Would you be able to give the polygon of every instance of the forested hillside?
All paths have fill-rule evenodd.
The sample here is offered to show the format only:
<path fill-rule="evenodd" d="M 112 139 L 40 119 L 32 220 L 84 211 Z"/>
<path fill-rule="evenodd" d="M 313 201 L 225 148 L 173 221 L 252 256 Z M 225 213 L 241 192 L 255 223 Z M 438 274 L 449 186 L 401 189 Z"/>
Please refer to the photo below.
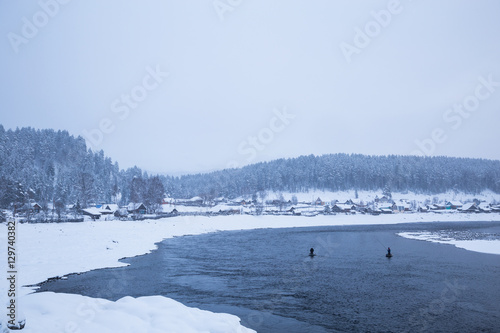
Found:
<path fill-rule="evenodd" d="M 399 192 L 412 191 L 418 193 L 436 194 L 452 190 L 469 193 L 477 193 L 488 189 L 500 194 L 500 161 L 462 158 L 401 156 L 377 156 L 335 154 L 319 156 L 312 155 L 289 159 L 283 159 L 251 165 L 243 168 L 219 171 L 207 174 L 192 175 L 166 179 L 167 190 L 175 196 L 188 197 L 195 195 L 221 196 L 232 197 L 269 190 L 274 191 L 303 192 L 312 189 L 336 191 L 351 190 L 386 190 Z"/>
<path fill-rule="evenodd" d="M 87 149 L 84 139 L 80 137 L 76 138 L 65 131 L 43 130 L 37 130 L 30 128 L 25 128 L 6 131 L 0 124 L 0 207 L 7 208 L 15 204 L 19 206 L 26 203 L 30 200 L 34 200 L 44 207 L 48 204 L 61 205 L 78 203 L 81 207 L 85 207 L 92 203 L 126 203 L 131 200 L 153 204 L 160 204 L 164 193 L 163 185 L 159 177 L 149 177 L 138 168 L 132 168 L 125 171 L 120 169 L 117 163 L 106 157 L 102 151 L 96 152 Z"/>
<path fill-rule="evenodd" d="M 151 176 L 136 167 L 126 170 L 120 170 L 118 164 L 105 156 L 103 152 L 95 152 L 88 150 L 82 137 L 75 138 L 65 131 L 41 130 L 26 128 L 6 131 L 0 124 L 0 208 L 6 208 L 27 203 L 31 200 L 37 201 L 43 207 L 79 203 L 82 208 L 92 203 L 116 203 L 122 205 L 132 202 L 144 202 L 148 208 L 158 206 L 165 195 L 176 198 L 189 198 L 195 196 L 210 198 L 222 197 L 231 198 L 267 191 L 303 192 L 316 189 L 334 191 L 353 190 L 384 190 L 401 192 L 412 191 L 417 193 L 436 194 L 450 190 L 469 193 L 477 193 L 488 189 L 500 194 L 500 161 L 460 158 L 400 156 L 374 156 L 339 154 L 316 156 L 311 155 L 256 164 L 237 169 L 224 170 L 205 174 L 189 175 L 178 177 Z"/>

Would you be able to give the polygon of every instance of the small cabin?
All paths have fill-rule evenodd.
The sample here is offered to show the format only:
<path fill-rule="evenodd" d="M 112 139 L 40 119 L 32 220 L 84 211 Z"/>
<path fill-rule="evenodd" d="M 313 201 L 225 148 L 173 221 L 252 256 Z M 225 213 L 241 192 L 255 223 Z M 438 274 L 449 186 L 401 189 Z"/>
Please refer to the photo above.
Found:
<path fill-rule="evenodd" d="M 401 202 L 397 203 L 397 210 L 400 212 L 407 212 L 411 210 L 411 204 L 405 201 L 399 201 Z"/>
<path fill-rule="evenodd" d="M 330 211 L 338 213 L 339 212 L 349 212 L 357 210 L 355 205 L 341 204 L 335 204 Z"/>
<path fill-rule="evenodd" d="M 425 213 L 429 211 L 428 207 L 424 205 L 420 205 L 417 210 L 419 212 L 425 212 Z"/>
<path fill-rule="evenodd" d="M 484 213 L 491 213 L 492 211 L 491 206 L 488 204 L 484 202 L 483 202 L 481 203 L 476 207 L 480 210 L 478 211 L 480 211 Z"/>
<path fill-rule="evenodd" d="M 438 210 L 442 210 L 446 209 L 446 206 L 442 204 L 436 203 L 438 204 L 433 204 L 430 206 L 430 210 L 436 211 Z"/>
<path fill-rule="evenodd" d="M 319 205 L 323 206 L 325 205 L 324 200 L 323 202 L 319 196 L 314 203 L 314 205 Z"/>
<path fill-rule="evenodd" d="M 31 209 L 35 214 L 36 212 L 36 214 L 41 212 L 42 208 L 38 203 L 32 203 L 31 205 Z"/>
<path fill-rule="evenodd" d="M 22 213 L 32 213 L 37 214 L 41 212 L 42 211 L 42 207 L 37 203 L 33 202 L 31 203 L 29 203 L 25 204 L 19 208 L 18 207 L 17 212 Z"/>
<path fill-rule="evenodd" d="M 142 214 L 140 215 L 146 214 L 147 210 L 146 206 L 142 203 L 129 203 L 129 206 L 128 204 L 127 209 L 128 213 L 135 214 Z"/>
<path fill-rule="evenodd" d="M 399 210 L 396 204 L 392 202 L 379 202 L 378 207 L 379 210 L 384 212 L 386 213 L 390 210 L 391 212 Z"/>
<path fill-rule="evenodd" d="M 94 220 L 100 219 L 101 215 L 102 215 L 98 208 L 94 207 L 89 207 L 91 208 L 82 209 L 81 211 L 84 216 L 89 216 Z"/>
<path fill-rule="evenodd" d="M 453 210 L 461 209 L 463 205 L 461 202 L 457 201 L 449 201 L 445 204 L 446 208 L 446 209 Z"/>
<path fill-rule="evenodd" d="M 472 212 L 474 213 L 479 211 L 478 207 L 477 207 L 476 203 L 473 202 L 471 203 L 464 204 L 460 210 L 462 212 Z"/>
<path fill-rule="evenodd" d="M 108 215 L 115 214 L 115 213 L 119 208 L 119 206 L 115 204 L 103 204 L 99 206 L 101 207 L 97 207 L 95 208 L 99 208 L 100 213 L 103 215 Z"/>

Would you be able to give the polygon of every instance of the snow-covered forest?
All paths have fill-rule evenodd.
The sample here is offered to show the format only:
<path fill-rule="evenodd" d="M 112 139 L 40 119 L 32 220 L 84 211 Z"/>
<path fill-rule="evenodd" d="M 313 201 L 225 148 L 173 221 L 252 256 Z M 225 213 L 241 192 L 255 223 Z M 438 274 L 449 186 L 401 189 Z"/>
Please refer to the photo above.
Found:
<path fill-rule="evenodd" d="M 44 208 L 51 203 L 57 209 L 63 210 L 66 205 L 78 203 L 81 208 L 87 207 L 91 203 L 105 202 L 112 203 L 143 202 L 149 206 L 160 205 L 163 198 L 164 192 L 162 180 L 157 176 L 149 176 L 138 168 L 131 168 L 127 170 L 120 170 L 118 164 L 104 155 L 103 151 L 93 152 L 87 148 L 84 139 L 80 137 L 75 138 L 65 131 L 43 130 L 37 130 L 30 128 L 25 128 L 6 131 L 0 124 L 0 207 L 8 208 L 14 205 L 20 207 L 33 199 Z"/>
<path fill-rule="evenodd" d="M 433 194 L 446 192 L 451 190 L 469 193 L 477 193 L 489 189 L 496 193 L 500 193 L 500 161 L 463 158 L 403 156 L 371 156 L 355 154 L 330 154 L 332 155 L 315 156 L 311 155 L 260 163 L 237 169 L 219 171 L 207 174 L 190 175 L 177 178 L 167 178 L 166 185 L 168 191 L 174 195 L 185 197 L 204 194 L 229 197 L 252 194 L 261 191 L 274 191 L 303 192 L 313 189 L 334 191 L 357 190 L 385 190 L 399 192 L 411 191 L 417 193 Z"/>
<path fill-rule="evenodd" d="M 220 197 L 232 198 L 267 191 L 302 192 L 312 190 L 344 191 L 349 190 L 378 190 L 432 194 L 453 191 L 469 193 L 478 193 L 484 190 L 500 193 L 500 161 L 462 158 L 401 156 L 376 156 L 337 154 L 318 156 L 312 155 L 255 164 L 241 168 L 177 177 L 150 175 L 136 167 L 121 171 L 118 164 L 105 156 L 103 151 L 94 152 L 87 148 L 83 138 L 71 136 L 67 131 L 39 130 L 28 128 L 5 130 L 0 124 L 0 208 L 10 208 L 14 205 L 22 206 L 32 199 L 42 206 L 52 205 L 56 208 L 78 203 L 82 207 L 97 203 L 113 203 L 124 205 L 130 202 L 142 202 L 149 207 L 160 205 L 164 196 L 175 198 L 187 198 L 198 196 L 215 198 Z"/>

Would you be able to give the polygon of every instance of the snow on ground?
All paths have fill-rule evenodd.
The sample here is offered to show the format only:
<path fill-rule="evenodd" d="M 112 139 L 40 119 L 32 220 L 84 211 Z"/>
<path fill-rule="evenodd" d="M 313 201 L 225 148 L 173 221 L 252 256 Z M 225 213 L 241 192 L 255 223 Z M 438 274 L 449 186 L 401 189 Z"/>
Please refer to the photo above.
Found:
<path fill-rule="evenodd" d="M 165 213 L 171 213 L 175 209 L 180 213 L 217 213 L 220 211 L 236 210 L 241 211 L 241 210 L 245 211 L 249 211 L 249 209 L 241 206 L 230 205 L 226 204 L 219 204 L 212 206 L 190 206 L 179 204 L 162 204 L 162 211 Z"/>
<path fill-rule="evenodd" d="M 242 215 L 207 217 L 198 216 L 194 217 L 183 216 L 158 220 L 132 221 L 106 221 L 73 223 L 21 224 L 17 226 L 17 245 L 19 286 L 36 284 L 49 278 L 106 267 L 117 267 L 127 265 L 118 259 L 148 253 L 156 248 L 155 244 L 166 238 L 185 235 L 193 235 L 224 230 L 243 230 L 261 228 L 299 227 L 337 225 L 388 224 L 414 222 L 457 221 L 500 221 L 500 214 L 398 214 L 374 216 L 368 215 L 344 215 L 307 217 L 303 216 L 258 216 Z M 51 293 L 29 294 L 33 289 L 21 288 L 21 305 L 27 320 L 26 332 L 139 332 L 252 332 L 240 325 L 237 317 L 225 314 L 217 314 L 188 307 L 164 297 L 142 297 L 135 299 L 129 297 L 115 302 L 101 300 L 75 295 Z M 7 244 L 6 224 L 1 224 L 0 244 Z M 6 273 L 6 246 L 1 247 L 1 265 Z M 6 301 L 7 290 L 6 279 L 2 279 L 1 294 Z"/>
<path fill-rule="evenodd" d="M 354 190 L 334 192 L 328 191 L 314 190 L 314 191 L 294 193 L 284 192 L 267 192 L 266 199 L 267 200 L 279 199 L 281 193 L 286 201 L 291 200 L 293 196 L 296 196 L 299 202 L 314 202 L 317 198 L 321 198 L 325 203 L 329 203 L 333 200 L 337 200 L 340 202 L 344 202 L 350 199 L 359 202 L 357 201 L 372 202 L 378 195 L 379 199 L 383 196 L 382 191 L 358 191 L 358 199 L 356 199 L 356 193 Z M 449 191 L 445 193 L 435 194 L 436 195 L 420 194 L 409 192 L 403 193 L 393 192 L 392 197 L 394 201 L 398 201 L 402 199 L 410 201 L 416 201 L 422 203 L 428 200 L 432 201 L 435 197 L 440 199 L 439 202 L 454 201 L 469 202 L 476 199 L 490 203 L 496 201 L 500 201 L 500 194 L 497 194 L 489 190 L 487 190 L 477 194 L 471 194 L 460 192 Z M 243 199 L 247 200 L 251 199 L 251 196 L 237 198 L 240 200 Z"/>
<path fill-rule="evenodd" d="M 434 233 L 428 232 L 403 232 L 398 234 L 399 236 L 411 239 L 433 242 L 444 244 L 448 244 L 471 251 L 479 252 L 483 253 L 494 254 L 500 255 L 500 240 L 484 240 L 480 239 L 472 240 L 459 240 L 451 238 L 444 239 L 438 235 Z"/>
<path fill-rule="evenodd" d="M 57 294 L 49 292 L 30 295 L 23 308 L 28 323 L 22 333 L 45 332 L 96 332 L 100 333 L 131 332 L 158 333 L 175 332 L 255 332 L 244 328 L 239 324 L 239 318 L 233 315 L 225 314 L 214 314 L 208 311 L 187 307 L 178 302 L 168 298 L 160 296 L 138 297 L 139 298 L 125 297 L 113 302 L 102 299 L 96 299 L 78 295 L 62 294 Z"/>

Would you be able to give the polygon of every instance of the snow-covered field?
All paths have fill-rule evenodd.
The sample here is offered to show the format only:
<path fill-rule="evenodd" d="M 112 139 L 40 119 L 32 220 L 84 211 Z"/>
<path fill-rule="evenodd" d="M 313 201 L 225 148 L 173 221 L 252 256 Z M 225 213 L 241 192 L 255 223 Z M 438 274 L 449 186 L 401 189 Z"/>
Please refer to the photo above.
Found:
<path fill-rule="evenodd" d="M 366 215 L 344 215 L 308 217 L 300 216 L 255 216 L 243 215 L 208 217 L 180 217 L 151 221 L 110 221 L 50 224 L 21 224 L 17 226 L 17 245 L 19 286 L 36 284 L 50 278 L 107 267 L 117 267 L 127 265 L 117 260 L 121 258 L 145 254 L 156 248 L 155 244 L 166 238 L 185 235 L 193 235 L 224 230 L 239 230 L 263 228 L 299 227 L 337 225 L 387 224 L 415 222 L 456 221 L 500 221 L 500 214 L 393 214 L 376 216 Z M 253 331 L 241 326 L 236 315 L 218 314 L 187 307 L 173 300 L 161 296 L 133 298 L 127 297 L 114 302 L 75 295 L 48 293 L 30 294 L 34 288 L 19 288 L 22 295 L 20 299 L 21 311 L 27 321 L 24 332 L 218 332 L 249 332 Z M 479 248 L 476 241 L 462 241 L 458 246 L 475 251 L 499 253 L 500 241 L 482 241 Z M 1 242 L 2 266 L 5 272 L 7 239 L 6 226 L 2 224 Z M 6 280 L 2 279 L 1 294 L 4 301 L 7 294 Z"/>

